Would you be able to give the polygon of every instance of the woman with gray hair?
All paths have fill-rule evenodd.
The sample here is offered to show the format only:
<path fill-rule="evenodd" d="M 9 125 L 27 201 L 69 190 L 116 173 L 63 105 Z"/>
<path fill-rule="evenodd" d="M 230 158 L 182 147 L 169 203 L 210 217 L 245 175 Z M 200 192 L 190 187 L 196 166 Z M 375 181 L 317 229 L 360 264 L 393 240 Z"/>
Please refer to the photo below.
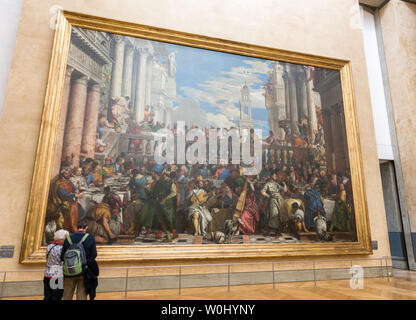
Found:
<path fill-rule="evenodd" d="M 63 276 L 63 263 L 60 258 L 63 245 L 65 238 L 69 236 L 69 232 L 65 230 L 61 229 L 54 233 L 54 242 L 48 245 L 46 251 L 46 267 L 44 275 L 44 300 L 50 300 L 57 301 L 62 299 L 63 293 L 63 285 L 64 281 Z"/>

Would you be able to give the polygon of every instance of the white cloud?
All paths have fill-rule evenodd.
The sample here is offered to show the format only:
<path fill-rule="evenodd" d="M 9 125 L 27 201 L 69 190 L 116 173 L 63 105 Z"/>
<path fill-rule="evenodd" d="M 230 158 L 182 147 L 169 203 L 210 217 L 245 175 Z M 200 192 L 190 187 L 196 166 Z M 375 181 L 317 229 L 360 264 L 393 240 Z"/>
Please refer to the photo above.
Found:
<path fill-rule="evenodd" d="M 196 125 L 200 127 L 205 127 L 208 125 L 208 121 L 206 113 L 200 106 L 199 101 L 195 99 L 178 95 L 177 100 L 178 106 L 173 109 L 172 116 L 172 120 L 174 124 L 178 121 L 183 121 L 189 126 Z"/>
<path fill-rule="evenodd" d="M 209 122 L 209 124 L 219 128 L 229 128 L 235 126 L 235 124 L 228 119 L 224 114 L 216 114 L 208 113 L 207 116 L 207 118 Z"/>
<path fill-rule="evenodd" d="M 271 70 L 270 61 L 256 60 L 244 60 L 245 66 L 235 67 L 203 82 L 199 83 L 197 87 L 179 87 L 184 96 L 183 99 L 191 99 L 194 103 L 188 102 L 191 100 L 184 100 L 179 103 L 179 109 L 174 111 L 177 115 L 193 121 L 197 119 L 210 125 L 229 127 L 235 125 L 232 121 L 240 119 L 240 111 L 238 104 L 241 97 L 241 90 L 244 84 L 248 84 L 250 91 L 250 98 L 252 102 L 252 108 L 265 109 L 263 92 L 263 88 L 256 89 L 250 88 L 252 85 L 262 85 L 265 81 L 261 78 Z M 206 113 L 199 105 L 204 102 L 220 109 L 218 114 Z M 189 110 L 192 110 L 192 114 L 197 118 L 189 117 Z M 189 104 L 193 105 L 192 109 L 186 109 Z M 218 124 L 214 123 L 218 120 Z"/>

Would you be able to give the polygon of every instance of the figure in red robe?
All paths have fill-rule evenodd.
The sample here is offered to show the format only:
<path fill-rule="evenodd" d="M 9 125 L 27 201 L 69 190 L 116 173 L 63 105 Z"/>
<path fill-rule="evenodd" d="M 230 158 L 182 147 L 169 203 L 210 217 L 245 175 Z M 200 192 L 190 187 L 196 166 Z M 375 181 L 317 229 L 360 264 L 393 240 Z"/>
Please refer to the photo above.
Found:
<path fill-rule="evenodd" d="M 239 230 L 240 234 L 248 235 L 252 235 L 255 233 L 256 227 L 260 219 L 259 210 L 256 201 L 255 195 L 253 189 L 249 186 L 245 202 L 244 209 L 240 217 L 243 223 L 239 225 Z"/>

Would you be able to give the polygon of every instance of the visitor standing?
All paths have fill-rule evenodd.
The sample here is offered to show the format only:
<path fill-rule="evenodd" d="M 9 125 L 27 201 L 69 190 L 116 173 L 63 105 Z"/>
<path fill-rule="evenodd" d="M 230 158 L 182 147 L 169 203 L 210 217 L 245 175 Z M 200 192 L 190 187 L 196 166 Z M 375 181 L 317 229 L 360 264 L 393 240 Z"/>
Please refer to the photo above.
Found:
<path fill-rule="evenodd" d="M 64 287 L 63 300 L 71 300 L 76 289 L 76 296 L 77 300 L 86 300 L 85 275 L 86 269 L 89 265 L 93 265 L 97 255 L 95 238 L 87 232 L 88 227 L 85 221 L 80 221 L 77 225 L 77 232 L 74 233 L 66 238 L 64 242 L 61 254 L 61 259 L 64 263 L 63 269 L 64 277 Z"/>
<path fill-rule="evenodd" d="M 62 299 L 63 293 L 63 263 L 60 259 L 64 241 L 67 236 L 69 236 L 69 232 L 65 230 L 61 229 L 54 233 L 54 242 L 48 245 L 46 251 L 46 266 L 44 276 L 44 300 L 58 301 Z"/>

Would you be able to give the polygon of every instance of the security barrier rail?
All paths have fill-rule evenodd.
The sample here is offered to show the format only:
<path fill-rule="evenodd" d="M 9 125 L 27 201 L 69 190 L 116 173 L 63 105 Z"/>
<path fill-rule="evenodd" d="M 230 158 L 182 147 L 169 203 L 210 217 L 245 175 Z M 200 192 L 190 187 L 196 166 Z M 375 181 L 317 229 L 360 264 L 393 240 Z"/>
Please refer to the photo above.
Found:
<path fill-rule="evenodd" d="M 351 279 L 354 275 L 352 269 L 355 265 L 352 262 L 366 262 L 362 269 L 371 269 L 372 273 L 368 277 L 378 277 L 385 278 L 390 281 L 392 265 L 388 263 L 395 257 L 385 256 L 378 258 L 360 258 L 321 260 L 295 261 L 261 262 L 228 263 L 210 264 L 191 264 L 148 266 L 114 267 L 104 267 L 100 268 L 100 274 L 104 271 L 113 271 L 120 270 L 125 271 L 125 275 L 115 278 L 124 281 L 124 294 L 126 299 L 129 291 L 168 289 L 166 287 L 155 287 L 151 289 L 129 288 L 129 279 L 132 280 L 132 277 L 129 278 L 129 271 L 151 269 L 155 270 L 170 269 L 177 269 L 176 273 L 169 274 L 170 277 L 176 277 L 177 282 L 176 287 L 180 296 L 182 288 L 199 288 L 211 286 L 226 286 L 229 293 L 231 286 L 254 284 L 263 284 L 268 283 L 272 284 L 273 288 L 279 283 L 288 282 L 302 282 L 313 281 L 315 288 L 318 281 L 331 280 Z M 202 284 L 192 283 L 192 286 L 183 285 L 183 281 L 186 277 L 195 276 L 191 281 L 198 281 L 198 276 L 215 275 L 217 279 L 219 274 L 223 276 L 226 280 L 226 284 L 217 282 L 217 283 Z M 44 269 L 34 269 L 32 270 L 8 270 L 0 271 L 3 275 L 0 292 L 0 300 L 2 300 L 8 274 L 39 273 L 43 275 Z M 208 268 L 217 267 L 226 267 L 227 272 L 211 273 L 204 272 L 199 274 L 191 273 L 184 274 L 183 271 L 186 267 L 194 269 L 198 267 Z M 262 273 L 261 281 L 245 283 L 241 281 L 232 281 L 231 276 L 239 274 L 259 274 Z M 294 272 L 299 273 L 300 271 L 307 272 L 302 280 L 277 279 L 276 275 L 283 272 L 287 273 Z M 269 271 L 253 271 L 233 272 L 233 268 L 238 266 L 268 266 Z M 311 269 L 278 269 L 283 265 L 290 265 L 294 266 L 296 264 L 311 265 Z M 341 276 L 333 279 L 326 277 L 319 277 L 318 274 L 324 274 L 335 270 L 342 270 Z M 348 263 L 349 268 L 338 268 L 332 266 L 340 262 Z M 332 267 L 326 268 L 317 268 L 318 264 L 331 263 Z M 271 279 L 264 279 L 265 274 L 271 273 Z M 152 278 L 163 277 L 163 275 L 151 275 Z M 374 261 L 375 265 L 368 265 L 369 261 Z M 174 289 L 173 285 L 169 285 L 169 289 Z M 349 276 L 345 276 L 348 269 Z M 367 277 L 363 273 L 362 278 Z M 373 272 L 378 269 L 379 272 Z"/>

